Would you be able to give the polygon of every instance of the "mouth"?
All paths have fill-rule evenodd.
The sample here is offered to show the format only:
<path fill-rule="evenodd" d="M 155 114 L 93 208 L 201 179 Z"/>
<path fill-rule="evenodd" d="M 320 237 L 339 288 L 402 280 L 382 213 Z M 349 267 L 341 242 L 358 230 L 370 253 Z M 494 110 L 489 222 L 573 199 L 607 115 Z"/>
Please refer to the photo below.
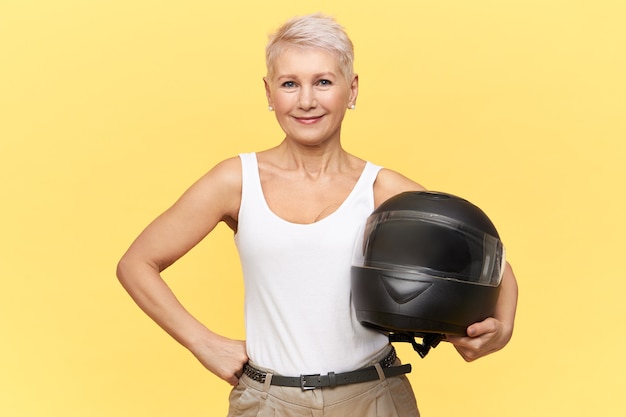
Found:
<path fill-rule="evenodd" d="M 324 116 L 323 115 L 321 116 L 298 117 L 294 117 L 294 118 L 298 123 L 308 125 L 314 124 L 320 121 Z"/>

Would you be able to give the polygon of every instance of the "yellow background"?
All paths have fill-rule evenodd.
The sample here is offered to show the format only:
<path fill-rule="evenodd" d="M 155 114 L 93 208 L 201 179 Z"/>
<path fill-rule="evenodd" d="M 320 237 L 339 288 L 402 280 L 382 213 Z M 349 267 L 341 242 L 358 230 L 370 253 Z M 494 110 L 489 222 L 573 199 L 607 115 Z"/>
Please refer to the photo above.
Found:
<path fill-rule="evenodd" d="M 411 377 L 423 416 L 622 416 L 626 414 L 624 340 L 626 269 L 624 265 L 626 140 L 626 5 L 616 0 L 421 1 L 321 0 L 316 2 L 280 1 L 155 1 L 0 0 L 0 415 L 10 417 L 37 416 L 225 416 L 228 388 L 148 319 L 122 290 L 114 275 L 116 261 L 140 230 L 216 162 L 241 152 L 263 149 L 278 143 L 282 135 L 266 105 L 262 82 L 266 36 L 289 16 L 321 10 L 337 17 L 354 40 L 361 89 L 356 111 L 348 113 L 344 128 L 345 148 L 376 163 L 399 170 L 429 188 L 460 194 L 482 207 L 497 224 L 520 282 L 520 299 L 515 336 L 507 349 L 468 365 L 446 344 L 421 361 L 409 346 L 398 346 L 403 359 L 415 365 Z M 243 337 L 241 276 L 231 234 L 223 227 L 165 274 L 180 299 L 212 329 L 232 337 Z"/>

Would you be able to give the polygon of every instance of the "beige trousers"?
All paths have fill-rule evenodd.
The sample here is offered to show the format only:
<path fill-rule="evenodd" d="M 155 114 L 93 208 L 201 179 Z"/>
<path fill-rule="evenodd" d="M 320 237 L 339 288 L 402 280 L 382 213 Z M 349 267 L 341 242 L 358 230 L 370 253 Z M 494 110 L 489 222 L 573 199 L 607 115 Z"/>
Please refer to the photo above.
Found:
<path fill-rule="evenodd" d="M 298 387 L 285 387 L 271 385 L 271 371 L 252 364 L 255 368 L 268 372 L 265 383 L 261 383 L 251 379 L 244 374 L 237 385 L 231 392 L 229 399 L 230 404 L 228 417 L 392 417 L 420 417 L 412 387 L 405 375 L 361 383 L 304 391 Z M 388 349 L 372 361 L 370 365 L 373 365 L 386 356 Z M 397 359 L 396 366 L 401 363 Z"/>

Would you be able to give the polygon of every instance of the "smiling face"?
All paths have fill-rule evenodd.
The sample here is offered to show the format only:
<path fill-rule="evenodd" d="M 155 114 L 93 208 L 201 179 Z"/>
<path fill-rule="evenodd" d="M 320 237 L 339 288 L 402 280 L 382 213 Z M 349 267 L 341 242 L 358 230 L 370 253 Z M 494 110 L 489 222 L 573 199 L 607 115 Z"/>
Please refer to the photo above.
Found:
<path fill-rule="evenodd" d="M 286 139 L 305 145 L 314 146 L 323 144 L 334 140 L 339 142 L 341 126 L 346 109 L 355 103 L 358 91 L 358 79 L 355 75 L 349 85 L 341 70 L 337 56 L 323 49 L 290 47 L 274 60 L 271 78 L 264 78 L 268 104 L 274 108 L 278 122 L 286 135 Z"/>

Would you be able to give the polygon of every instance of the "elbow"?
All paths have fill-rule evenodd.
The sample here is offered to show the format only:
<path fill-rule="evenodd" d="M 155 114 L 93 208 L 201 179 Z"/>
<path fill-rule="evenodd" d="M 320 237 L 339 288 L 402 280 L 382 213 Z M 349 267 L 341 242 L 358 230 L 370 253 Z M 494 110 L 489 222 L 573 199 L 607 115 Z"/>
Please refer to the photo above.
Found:
<path fill-rule="evenodd" d="M 116 271 L 115 273 L 118 280 L 126 289 L 128 285 L 132 275 L 132 271 L 135 269 L 133 261 L 125 254 L 118 262 L 116 267 Z"/>
<path fill-rule="evenodd" d="M 120 283 L 124 284 L 124 280 L 126 276 L 126 272 L 128 268 L 128 263 L 125 256 L 120 259 L 120 260 L 117 264 L 115 273 L 117 278 L 120 282 Z"/>
<path fill-rule="evenodd" d="M 159 274 L 161 270 L 155 263 L 146 260 L 142 257 L 135 254 L 126 253 L 118 262 L 116 268 L 116 277 L 122 285 L 127 291 L 131 289 L 154 273 Z"/>

